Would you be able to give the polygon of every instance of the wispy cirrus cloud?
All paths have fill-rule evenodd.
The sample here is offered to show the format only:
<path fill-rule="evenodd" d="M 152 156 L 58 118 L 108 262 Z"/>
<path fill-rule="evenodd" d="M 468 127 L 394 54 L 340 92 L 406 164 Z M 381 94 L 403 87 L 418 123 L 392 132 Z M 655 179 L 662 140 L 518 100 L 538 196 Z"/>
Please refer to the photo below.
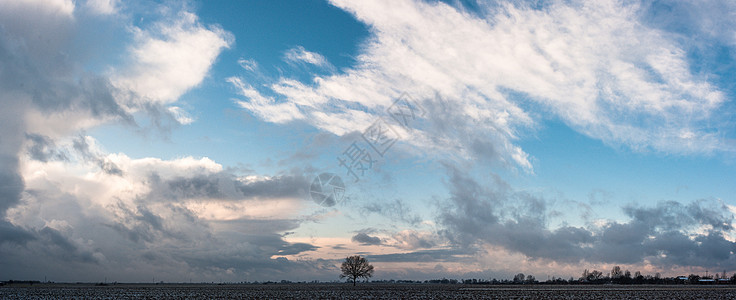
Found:
<path fill-rule="evenodd" d="M 248 98 L 248 101 L 236 101 L 240 106 L 253 112 L 261 118 L 269 122 L 278 123 L 282 123 L 304 118 L 304 116 L 295 104 L 287 102 L 278 102 L 273 97 L 263 96 L 260 92 L 250 85 L 246 83 L 241 79 L 236 77 L 232 77 L 227 79 L 229 83 L 233 84 L 241 96 Z"/>
<path fill-rule="evenodd" d="M 705 154 L 734 150 L 722 137 L 722 124 L 715 122 L 725 95 L 703 75 L 690 72 L 687 51 L 675 37 L 664 31 L 648 27 L 639 20 L 641 7 L 635 3 L 607 1 L 593 3 L 581 1 L 557 1 L 535 8 L 522 4 L 506 4 L 482 6 L 479 12 L 471 14 L 441 2 L 428 3 L 412 0 L 365 2 L 335 0 L 333 4 L 353 14 L 358 20 L 369 25 L 372 35 L 364 44 L 355 66 L 333 75 L 314 75 L 313 82 L 308 83 L 282 78 L 268 87 L 269 101 L 261 101 L 262 93 L 252 88 L 241 94 L 255 104 L 242 106 L 266 121 L 305 120 L 317 128 L 340 135 L 364 129 L 391 104 L 391 100 L 404 91 L 424 101 L 423 105 L 440 113 L 430 114 L 430 126 L 419 128 L 406 142 L 423 149 L 438 150 L 442 153 L 461 153 L 467 157 L 488 156 L 529 170 L 533 168 L 527 154 L 516 144 L 519 138 L 529 134 L 545 119 L 558 118 L 577 131 L 612 145 L 623 145 L 635 150 L 682 154 Z M 243 83 L 231 78 L 231 82 L 242 91 Z M 289 107 L 290 114 L 284 112 L 283 107 Z"/>
<path fill-rule="evenodd" d="M 240 58 L 239 60 L 238 58 L 238 64 L 244 69 L 249 71 L 254 72 L 258 69 L 258 64 L 255 60 L 251 59 Z"/>
<path fill-rule="evenodd" d="M 285 60 L 290 63 L 304 63 L 313 65 L 319 67 L 331 69 L 334 68 L 327 60 L 325 57 L 318 53 L 308 51 L 301 46 L 297 46 L 297 47 L 287 50 L 284 55 Z"/>

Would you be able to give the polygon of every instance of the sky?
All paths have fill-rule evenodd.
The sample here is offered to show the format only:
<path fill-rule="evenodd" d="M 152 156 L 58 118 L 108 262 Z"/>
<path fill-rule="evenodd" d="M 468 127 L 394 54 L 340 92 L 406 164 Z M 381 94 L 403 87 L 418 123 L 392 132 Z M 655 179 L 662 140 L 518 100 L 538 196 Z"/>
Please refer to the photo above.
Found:
<path fill-rule="evenodd" d="M 374 279 L 509 278 L 521 272 L 541 279 L 579 277 L 584 269 L 610 271 L 613 267 L 668 276 L 736 271 L 736 4 L 732 1 L 422 1 L 418 0 L 238 1 L 0 0 L 0 280 L 165 282 L 320 281 L 339 280 L 339 265 L 346 256 L 360 254 L 375 266 Z"/>

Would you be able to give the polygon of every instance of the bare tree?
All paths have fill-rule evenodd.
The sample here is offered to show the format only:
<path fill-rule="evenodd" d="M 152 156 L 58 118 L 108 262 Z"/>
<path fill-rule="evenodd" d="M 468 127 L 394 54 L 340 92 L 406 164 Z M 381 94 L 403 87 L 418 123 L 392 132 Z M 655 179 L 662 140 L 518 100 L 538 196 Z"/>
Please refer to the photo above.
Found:
<path fill-rule="evenodd" d="M 602 272 L 597 270 L 592 270 L 594 271 L 590 272 L 589 278 L 593 277 L 591 278 L 594 280 L 598 280 L 602 278 L 603 274 Z"/>
<path fill-rule="evenodd" d="M 535 282 L 536 280 L 535 276 L 534 276 L 530 274 L 531 275 L 527 275 L 526 280 L 526 282 L 531 284 Z"/>
<path fill-rule="evenodd" d="M 514 276 L 513 281 L 515 283 L 523 283 L 525 279 L 525 275 L 522 273 L 518 273 L 518 274 Z"/>
<path fill-rule="evenodd" d="M 340 278 L 346 278 L 352 280 L 354 287 L 358 278 L 368 278 L 372 277 L 374 267 L 368 263 L 366 259 L 358 255 L 354 255 L 346 258 L 341 267 L 342 275 L 341 273 Z"/>
<path fill-rule="evenodd" d="M 620 266 L 614 266 L 611 272 L 611 278 L 613 279 L 617 279 L 623 276 L 623 272 Z"/>

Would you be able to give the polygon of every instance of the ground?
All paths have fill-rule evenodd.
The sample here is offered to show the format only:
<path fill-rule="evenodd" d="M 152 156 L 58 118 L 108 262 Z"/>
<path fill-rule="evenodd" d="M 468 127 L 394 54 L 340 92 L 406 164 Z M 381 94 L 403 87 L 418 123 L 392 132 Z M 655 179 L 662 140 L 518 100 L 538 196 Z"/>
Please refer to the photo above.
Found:
<path fill-rule="evenodd" d="M 204 284 L 124 284 L 101 286 L 86 284 L 55 284 L 9 285 L 0 287 L 0 299 L 39 299 L 43 298 L 66 299 L 74 298 L 97 299 L 138 299 L 142 298 L 159 299 L 228 299 L 232 298 L 253 299 L 417 299 L 651 299 L 736 299 L 736 286 L 703 286 L 681 285 L 674 286 L 652 285 L 597 285 L 575 286 L 541 285 L 528 286 L 518 285 L 496 285 L 400 284 L 364 284 L 354 287 L 350 284 L 230 284 L 226 285 Z"/>

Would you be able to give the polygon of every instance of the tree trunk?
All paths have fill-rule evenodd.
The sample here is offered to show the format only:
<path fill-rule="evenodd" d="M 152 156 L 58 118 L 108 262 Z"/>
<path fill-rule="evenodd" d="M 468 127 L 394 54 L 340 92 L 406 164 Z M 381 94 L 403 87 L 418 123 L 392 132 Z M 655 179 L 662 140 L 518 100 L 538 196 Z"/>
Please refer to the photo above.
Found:
<path fill-rule="evenodd" d="M 353 285 L 356 286 L 356 279 L 354 276 L 353 281 Z"/>

